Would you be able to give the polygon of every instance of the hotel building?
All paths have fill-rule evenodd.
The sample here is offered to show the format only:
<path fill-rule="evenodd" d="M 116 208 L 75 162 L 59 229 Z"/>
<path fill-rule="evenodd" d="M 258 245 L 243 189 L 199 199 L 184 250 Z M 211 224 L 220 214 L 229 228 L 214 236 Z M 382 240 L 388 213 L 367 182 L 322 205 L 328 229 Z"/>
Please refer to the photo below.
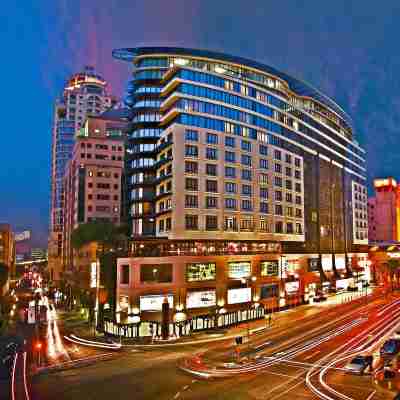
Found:
<path fill-rule="evenodd" d="M 109 221 L 115 224 L 120 224 L 123 169 L 125 148 L 124 143 L 124 129 L 127 123 L 115 112 L 109 112 L 99 116 L 92 116 L 87 118 L 82 127 L 77 133 L 71 159 L 67 165 L 63 183 L 64 190 L 62 242 L 62 258 L 63 272 L 74 274 L 77 281 L 83 287 L 89 288 L 90 263 L 96 260 L 96 248 L 92 252 L 93 245 L 76 251 L 71 248 L 71 234 L 80 224 L 95 221 Z"/>
<path fill-rule="evenodd" d="M 56 281 L 60 279 L 62 241 L 63 209 L 63 193 L 62 182 L 66 166 L 71 157 L 74 144 L 75 133 L 82 127 L 87 115 L 98 115 L 111 107 L 116 101 L 107 93 L 107 82 L 100 76 L 96 74 L 93 67 L 85 67 L 84 71 L 73 75 L 68 81 L 63 91 L 62 97 L 56 101 L 52 134 L 51 189 L 50 220 L 48 250 L 49 262 L 49 271 Z"/>
<path fill-rule="evenodd" d="M 126 100 L 131 112 L 128 136 L 127 181 L 132 242 L 130 257 L 118 260 L 118 276 L 117 293 L 120 311 L 140 312 L 142 320 L 157 320 L 163 299 L 166 295 L 172 307 L 193 321 L 200 315 L 219 313 L 234 322 L 241 318 L 236 314 L 257 304 L 257 311 L 306 302 L 319 292 L 352 277 L 351 265 L 367 259 L 362 249 L 368 242 L 365 150 L 356 142 L 351 119 L 335 102 L 308 84 L 264 64 L 220 53 L 182 48 L 146 47 L 114 50 L 113 57 L 129 62 L 133 71 Z"/>

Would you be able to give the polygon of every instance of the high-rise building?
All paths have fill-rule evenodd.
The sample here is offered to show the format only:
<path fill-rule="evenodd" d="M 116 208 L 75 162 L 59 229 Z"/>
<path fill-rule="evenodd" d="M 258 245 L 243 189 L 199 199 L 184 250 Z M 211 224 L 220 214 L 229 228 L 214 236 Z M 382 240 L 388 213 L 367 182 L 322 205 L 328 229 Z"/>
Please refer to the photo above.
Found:
<path fill-rule="evenodd" d="M 71 157 L 74 141 L 75 132 L 81 128 L 88 115 L 99 115 L 115 103 L 115 99 L 107 92 L 107 82 L 100 76 L 96 74 L 93 67 L 85 67 L 84 71 L 73 75 L 68 81 L 63 91 L 61 98 L 56 102 L 52 135 L 51 193 L 51 206 L 48 250 L 49 256 L 49 269 L 57 281 L 59 278 L 61 249 L 62 245 L 63 204 L 63 194 L 62 181 L 66 166 Z"/>
<path fill-rule="evenodd" d="M 369 231 L 368 235 L 370 241 L 383 241 L 387 242 L 394 241 L 400 241 L 400 188 L 395 179 L 391 177 L 383 179 L 375 179 L 374 182 L 375 196 L 368 199 L 368 225 Z"/>
<path fill-rule="evenodd" d="M 168 296 L 182 309 L 199 308 L 225 304 L 230 309 L 246 306 L 255 301 L 267 304 L 273 296 L 275 304 L 290 304 L 294 299 L 310 295 L 352 275 L 351 267 L 367 256 L 359 251 L 368 243 L 366 175 L 365 151 L 355 139 L 351 118 L 332 100 L 308 84 L 266 65 L 239 57 L 213 52 L 181 48 L 145 47 L 114 50 L 114 57 L 131 63 L 133 70 L 126 101 L 131 110 L 130 127 L 128 131 L 127 167 L 129 208 L 132 235 L 131 258 L 120 260 L 118 292 L 122 304 L 145 310 L 152 301 L 150 297 L 159 294 L 162 298 Z M 235 304 L 233 289 L 238 289 L 240 279 L 254 275 L 258 276 L 246 296 Z M 203 289 L 208 300 L 201 305 L 202 296 L 191 293 Z"/>
<path fill-rule="evenodd" d="M 0 223 L 0 263 L 5 265 L 7 267 L 9 276 L 15 277 L 15 242 L 13 233 L 10 225 L 5 223 Z M 0 286 L 0 296 L 6 292 L 8 288 L 8 281 L 4 286 Z"/>
<path fill-rule="evenodd" d="M 77 267 L 71 245 L 71 233 L 81 224 L 96 220 L 109 221 L 115 224 L 120 224 L 121 209 L 122 183 L 124 160 L 124 129 L 127 123 L 121 118 L 120 113 L 114 112 L 101 115 L 88 117 L 83 126 L 77 133 L 71 159 L 68 163 L 64 176 L 63 230 L 62 259 L 63 268 L 72 271 L 73 267 Z M 90 274 L 88 268 L 84 273 Z"/>

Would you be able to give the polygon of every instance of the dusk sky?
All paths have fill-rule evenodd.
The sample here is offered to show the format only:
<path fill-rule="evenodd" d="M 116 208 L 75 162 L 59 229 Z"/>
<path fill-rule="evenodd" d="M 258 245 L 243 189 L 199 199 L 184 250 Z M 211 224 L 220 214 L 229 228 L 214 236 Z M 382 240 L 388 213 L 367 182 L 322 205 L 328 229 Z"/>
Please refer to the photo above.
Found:
<path fill-rule="evenodd" d="M 109 81 L 114 95 L 121 95 L 129 74 L 129 64 L 111 59 L 112 48 L 154 45 L 165 45 L 200 48 L 220 51 L 261 61 L 307 81 L 337 101 L 354 119 L 357 140 L 367 149 L 369 182 L 374 177 L 390 175 L 400 179 L 399 165 L 400 161 L 400 65 L 399 38 L 400 2 L 385 0 L 381 8 L 376 1 L 364 0 L 307 1 L 303 0 L 168 0 L 115 0 L 111 1 L 94 0 L 5 1 L 0 15 L 2 30 L 2 60 L 0 68 L 3 77 L 1 102 L 2 130 L 2 156 L 0 172 L 0 222 L 9 222 L 15 230 L 32 229 L 37 244 L 46 245 L 49 210 L 51 126 L 54 100 L 60 93 L 67 77 L 89 63 Z"/>

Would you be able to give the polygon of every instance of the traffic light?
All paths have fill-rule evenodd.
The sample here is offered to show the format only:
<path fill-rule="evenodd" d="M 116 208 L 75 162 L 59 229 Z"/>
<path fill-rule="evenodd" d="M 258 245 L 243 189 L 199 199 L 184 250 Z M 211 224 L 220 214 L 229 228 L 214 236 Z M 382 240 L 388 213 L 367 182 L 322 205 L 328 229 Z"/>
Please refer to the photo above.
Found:
<path fill-rule="evenodd" d="M 37 343 L 36 341 L 35 347 L 36 351 L 40 351 L 42 348 L 42 342 L 38 341 Z"/>

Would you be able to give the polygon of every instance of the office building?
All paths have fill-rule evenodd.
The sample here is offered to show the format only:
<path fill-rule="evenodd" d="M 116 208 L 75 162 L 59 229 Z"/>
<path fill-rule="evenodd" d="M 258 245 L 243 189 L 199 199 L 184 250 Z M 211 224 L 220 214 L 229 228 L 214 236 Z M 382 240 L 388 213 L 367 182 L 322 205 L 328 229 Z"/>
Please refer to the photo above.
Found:
<path fill-rule="evenodd" d="M 15 242 L 13 233 L 10 225 L 5 223 L 0 223 L 0 264 L 4 264 L 8 269 L 9 277 L 15 277 Z M 0 295 L 3 295 L 8 289 L 8 281 L 4 286 L 0 287 Z"/>
<path fill-rule="evenodd" d="M 83 72 L 75 74 L 70 78 L 64 88 L 61 98 L 56 101 L 52 134 L 51 189 L 51 204 L 48 251 L 49 255 L 49 269 L 55 280 L 59 280 L 62 241 L 63 209 L 63 194 L 62 181 L 67 163 L 71 158 L 75 133 L 82 127 L 87 115 L 98 115 L 111 107 L 117 101 L 107 92 L 107 83 L 101 76 L 97 75 L 92 67 L 86 67 Z"/>
<path fill-rule="evenodd" d="M 88 117 L 81 129 L 77 133 L 71 159 L 68 163 L 63 181 L 64 196 L 63 213 L 64 217 L 62 233 L 63 237 L 62 248 L 62 262 L 64 271 L 78 272 L 80 263 L 83 274 L 89 274 L 89 262 L 83 257 L 73 257 L 79 253 L 73 251 L 71 245 L 71 234 L 80 224 L 98 220 L 107 220 L 116 224 L 120 224 L 121 209 L 122 181 L 124 162 L 124 130 L 126 123 L 117 112 L 109 112 L 99 116 Z"/>
<path fill-rule="evenodd" d="M 188 319 L 220 307 L 228 315 L 256 303 L 267 309 L 301 303 L 331 286 L 350 285 L 345 279 L 352 279 L 352 265 L 368 261 L 365 248 L 368 243 L 367 205 L 365 151 L 356 141 L 351 118 L 332 100 L 308 84 L 266 65 L 239 57 L 201 50 L 161 47 L 146 47 L 114 50 L 114 57 L 129 62 L 134 70 L 126 101 L 131 111 L 128 139 L 127 169 L 129 209 L 132 240 L 130 257 L 118 261 L 118 293 L 121 310 L 137 309 L 142 312 L 158 310 L 165 295 L 177 310 L 186 310 Z"/>

